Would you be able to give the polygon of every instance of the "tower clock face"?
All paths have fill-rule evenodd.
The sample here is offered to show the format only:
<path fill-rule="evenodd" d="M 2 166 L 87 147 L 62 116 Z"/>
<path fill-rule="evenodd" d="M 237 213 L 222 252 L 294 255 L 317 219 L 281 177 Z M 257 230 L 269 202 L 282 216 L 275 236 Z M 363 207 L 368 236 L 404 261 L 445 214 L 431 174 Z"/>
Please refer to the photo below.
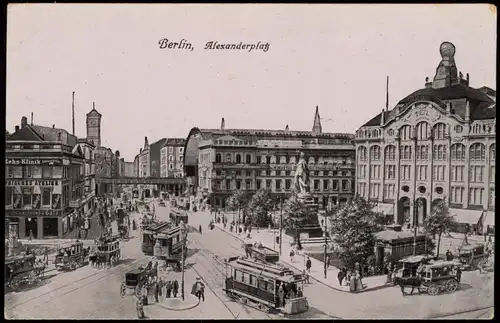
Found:
<path fill-rule="evenodd" d="M 97 126 L 97 122 L 98 124 L 97 120 L 94 119 L 90 121 L 90 125 L 93 126 Z"/>

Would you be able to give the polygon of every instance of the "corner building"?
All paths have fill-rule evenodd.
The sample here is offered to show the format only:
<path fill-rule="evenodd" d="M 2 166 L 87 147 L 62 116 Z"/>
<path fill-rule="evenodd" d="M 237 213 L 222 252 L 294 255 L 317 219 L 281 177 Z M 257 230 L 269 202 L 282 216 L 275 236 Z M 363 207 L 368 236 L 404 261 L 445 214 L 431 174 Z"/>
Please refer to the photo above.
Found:
<path fill-rule="evenodd" d="M 458 74 L 454 58 L 455 46 L 448 42 L 443 42 L 440 48 L 442 58 L 432 82 L 426 79 L 425 87 L 404 98 L 391 110 L 384 110 L 361 127 L 356 133 L 356 193 L 364 197 L 378 202 L 378 211 L 394 215 L 394 223 L 404 225 L 421 226 L 425 218 L 437 201 L 444 199 L 449 203 L 450 210 L 464 229 L 467 224 L 480 232 L 494 229 L 495 188 L 496 120 L 496 92 L 486 87 L 476 89 L 469 86 L 469 75 Z"/>
<path fill-rule="evenodd" d="M 269 189 L 276 195 L 291 193 L 294 183 L 294 174 L 300 151 L 304 152 L 308 160 L 310 172 L 311 193 L 321 209 L 325 209 L 329 202 L 342 204 L 352 199 L 354 190 L 355 151 L 352 134 L 323 133 L 317 108 L 312 131 L 290 131 L 287 126 L 285 130 L 229 129 L 225 129 L 224 118 L 220 129 L 192 129 L 187 139 L 184 157 L 189 193 L 197 199 L 207 199 L 212 207 L 223 208 L 227 206 L 227 199 L 236 189 L 254 192 L 260 189 Z"/>

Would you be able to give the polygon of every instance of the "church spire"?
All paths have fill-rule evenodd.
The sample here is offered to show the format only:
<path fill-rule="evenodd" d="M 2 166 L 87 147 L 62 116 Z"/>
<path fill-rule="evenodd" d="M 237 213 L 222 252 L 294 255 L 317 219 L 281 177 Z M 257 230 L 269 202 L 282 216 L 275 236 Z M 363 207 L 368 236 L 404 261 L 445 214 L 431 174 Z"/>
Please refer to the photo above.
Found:
<path fill-rule="evenodd" d="M 316 134 L 321 134 L 322 132 L 321 119 L 319 113 L 319 108 L 317 105 L 316 108 L 312 132 Z"/>

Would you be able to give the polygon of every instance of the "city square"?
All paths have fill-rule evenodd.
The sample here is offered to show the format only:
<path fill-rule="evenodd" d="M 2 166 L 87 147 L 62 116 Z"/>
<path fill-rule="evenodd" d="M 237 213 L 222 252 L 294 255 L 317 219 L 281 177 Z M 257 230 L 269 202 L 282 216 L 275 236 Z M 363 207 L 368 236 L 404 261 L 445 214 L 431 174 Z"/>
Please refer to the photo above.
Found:
<path fill-rule="evenodd" d="M 431 32 L 420 30 L 426 25 L 407 14 L 414 9 L 365 9 L 381 41 L 356 29 L 341 17 L 355 14 L 349 5 L 323 6 L 329 15 L 309 6 L 300 14 L 277 4 L 261 15 L 263 24 L 277 23 L 275 40 L 204 40 L 190 34 L 176 35 L 177 39 L 145 35 L 154 28 L 187 24 L 192 21 L 246 26 L 254 13 L 224 7 L 241 21 L 225 18 L 212 7 L 195 6 L 133 7 L 150 19 L 135 32 L 129 24 L 140 14 L 119 5 L 100 9 L 87 5 L 81 15 L 57 5 L 44 7 L 23 7 L 11 6 L 8 57 L 6 156 L 4 315 L 7 319 L 492 319 L 494 315 L 496 97 L 494 64 L 496 49 L 486 44 L 497 36 L 483 29 L 497 22 L 490 17 L 458 28 L 438 19 L 441 36 L 423 40 Z M 300 62 L 314 54 L 278 49 L 292 24 L 266 16 L 273 12 L 288 17 L 317 17 L 317 23 L 307 27 L 319 34 L 307 41 L 318 44 L 331 37 L 347 48 L 324 50 L 341 56 L 346 62 L 332 62 L 324 56 L 300 66 L 273 55 L 280 53 Z M 379 20 L 405 17 L 418 24 L 404 30 L 386 26 Z M 48 54 L 26 68 L 29 49 L 39 45 Z M 45 42 L 39 43 L 25 31 L 34 29 L 44 28 Z M 61 29 L 88 36 L 78 46 Z M 125 40 L 112 39 L 114 32 L 122 27 L 132 35 Z M 488 7 L 471 4 L 469 10 L 485 17 Z M 226 45 L 217 50 L 202 52 L 207 41 Z M 333 81 L 327 74 L 338 68 L 334 91 L 323 83 Z M 338 34 L 329 18 L 335 16 L 346 34 Z M 177 11 L 176 20 L 164 22 L 161 13 Z M 379 48 L 391 57 L 377 56 L 367 44 Z M 358 80 L 352 73 L 371 74 L 369 81 Z M 23 22 L 30 17 L 41 20 L 23 29 Z M 182 40 L 186 50 L 164 45 Z M 193 72 L 183 74 L 182 66 L 193 64 Z M 295 28 L 295 42 L 307 39 Z M 98 18 L 114 16 L 115 25 Z M 484 43 L 467 34 L 483 34 Z M 421 7 L 432 18 L 436 9 Z M 43 78 L 47 87 L 40 91 L 38 84 Z M 409 67 L 414 75 L 401 72 L 402 67 Z M 421 35 L 413 41 L 403 35 Z M 480 58 L 474 49 L 483 45 Z M 60 45 L 69 49 L 63 58 Z M 47 41 L 59 34 L 60 42 Z M 142 38 L 154 43 L 149 49 Z M 284 72 L 272 69 L 287 65 Z"/>

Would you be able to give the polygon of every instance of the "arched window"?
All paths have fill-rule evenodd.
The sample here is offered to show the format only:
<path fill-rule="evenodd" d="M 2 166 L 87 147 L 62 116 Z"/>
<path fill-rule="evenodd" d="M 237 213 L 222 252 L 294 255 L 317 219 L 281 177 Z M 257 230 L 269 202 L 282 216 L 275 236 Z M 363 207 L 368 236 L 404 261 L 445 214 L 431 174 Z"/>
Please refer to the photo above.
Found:
<path fill-rule="evenodd" d="M 403 160 L 411 160 L 412 156 L 412 147 L 410 146 L 401 146 L 400 151 L 402 161 Z"/>
<path fill-rule="evenodd" d="M 247 164 L 251 164 L 251 156 L 252 155 L 248 154 L 246 156 L 246 162 Z"/>
<path fill-rule="evenodd" d="M 376 161 L 380 160 L 380 146 L 374 146 L 370 147 L 370 160 Z"/>
<path fill-rule="evenodd" d="M 485 145 L 481 143 L 474 143 L 474 144 L 470 146 L 469 157 L 470 160 L 481 161 L 485 161 Z"/>
<path fill-rule="evenodd" d="M 362 146 L 358 148 L 358 159 L 362 161 L 368 160 L 367 159 L 367 148 Z"/>
<path fill-rule="evenodd" d="M 396 148 L 396 147 L 392 145 L 390 145 L 385 148 L 385 160 L 389 161 L 393 161 L 397 158 L 395 156 Z"/>
<path fill-rule="evenodd" d="M 271 164 L 272 160 L 271 162 L 271 156 L 266 156 L 266 162 L 267 164 Z"/>
<path fill-rule="evenodd" d="M 403 125 L 399 130 L 399 135 L 401 140 L 411 140 L 411 126 L 407 125 Z"/>
<path fill-rule="evenodd" d="M 240 154 L 236 154 L 236 163 L 241 163 L 242 162 L 241 155 Z"/>
<path fill-rule="evenodd" d="M 280 159 L 280 164 L 286 164 L 287 162 L 287 157 L 283 156 L 281 156 Z"/>
<path fill-rule="evenodd" d="M 427 122 L 423 121 L 424 122 L 419 122 L 416 126 L 416 131 L 417 139 L 420 140 L 427 140 L 428 138 L 428 131 L 429 125 Z"/>
<path fill-rule="evenodd" d="M 218 163 L 222 162 L 222 157 L 220 153 L 217 153 L 216 156 L 216 163 Z"/>
<path fill-rule="evenodd" d="M 372 133 L 372 137 L 378 137 L 378 131 L 377 130 L 373 130 Z"/>
<path fill-rule="evenodd" d="M 496 144 L 492 144 L 490 147 L 489 157 L 490 161 L 494 162 L 496 157 L 495 155 L 496 153 Z"/>
<path fill-rule="evenodd" d="M 456 143 L 451 146 L 451 160 L 454 161 L 464 161 L 465 159 L 465 145 L 464 145 L 460 143 Z"/>
<path fill-rule="evenodd" d="M 446 130 L 446 125 L 442 123 L 437 123 L 439 124 L 434 125 L 433 130 L 433 138 L 437 140 L 442 139 L 444 139 Z"/>

